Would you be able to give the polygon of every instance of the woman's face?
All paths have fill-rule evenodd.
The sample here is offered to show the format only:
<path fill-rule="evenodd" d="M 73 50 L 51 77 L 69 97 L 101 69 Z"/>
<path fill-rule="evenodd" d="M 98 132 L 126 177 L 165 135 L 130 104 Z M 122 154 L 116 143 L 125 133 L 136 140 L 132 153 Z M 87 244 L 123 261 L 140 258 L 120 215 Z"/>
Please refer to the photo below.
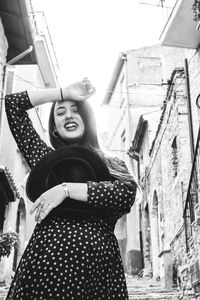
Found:
<path fill-rule="evenodd" d="M 71 100 L 69 101 L 58 102 L 55 104 L 54 113 L 54 118 L 55 126 L 59 136 L 64 140 L 68 140 L 72 142 L 75 142 L 80 140 L 84 133 L 85 128 L 83 120 L 80 114 L 79 113 L 78 108 L 75 101 Z"/>

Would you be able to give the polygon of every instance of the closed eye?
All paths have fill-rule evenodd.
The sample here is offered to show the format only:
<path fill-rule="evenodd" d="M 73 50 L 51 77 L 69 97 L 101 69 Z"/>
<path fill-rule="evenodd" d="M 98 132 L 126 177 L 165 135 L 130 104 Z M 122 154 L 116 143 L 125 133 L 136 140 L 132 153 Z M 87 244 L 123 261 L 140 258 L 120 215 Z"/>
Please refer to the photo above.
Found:
<path fill-rule="evenodd" d="M 63 108 L 58 108 L 56 111 L 56 115 L 61 116 L 59 115 L 64 115 L 66 110 L 66 109 L 62 107 Z"/>
<path fill-rule="evenodd" d="M 72 112 L 75 113 L 79 113 L 78 109 L 75 105 L 72 109 Z"/>

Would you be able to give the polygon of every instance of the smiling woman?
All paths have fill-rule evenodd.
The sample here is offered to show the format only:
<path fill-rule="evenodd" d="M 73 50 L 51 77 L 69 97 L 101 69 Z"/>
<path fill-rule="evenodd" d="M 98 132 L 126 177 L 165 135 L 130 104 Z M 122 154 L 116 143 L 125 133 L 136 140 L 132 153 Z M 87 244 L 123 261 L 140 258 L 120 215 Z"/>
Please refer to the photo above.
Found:
<path fill-rule="evenodd" d="M 35 213 L 36 226 L 33 234 L 19 264 L 14 278 L 7 296 L 7 300 L 25 300 L 29 299 L 54 300 L 58 299 L 75 300 L 113 299 L 124 300 L 128 299 L 126 284 L 118 243 L 114 234 L 115 224 L 120 217 L 129 212 L 134 202 L 137 186 L 122 160 L 106 157 L 99 147 L 94 116 L 87 99 L 94 94 L 95 90 L 88 79 L 84 79 L 62 89 L 62 95 L 59 89 L 27 91 L 6 96 L 6 110 L 10 128 L 19 148 L 24 156 L 31 169 L 29 176 L 33 175 L 27 183 L 29 195 L 36 195 L 33 206 L 30 213 Z M 49 119 L 49 132 L 51 147 L 47 146 L 34 129 L 26 111 L 32 107 L 49 102 L 53 102 Z M 69 203 L 75 203 L 78 208 L 69 210 Z M 57 165 L 51 160 L 56 157 Z M 57 181 L 58 177 L 62 179 L 61 183 Z"/>
<path fill-rule="evenodd" d="M 53 130 L 55 136 L 58 135 L 64 140 L 70 140 L 71 143 L 75 143 L 81 139 L 84 133 L 85 129 L 83 120 L 79 112 L 77 105 L 74 101 L 66 101 L 61 103 L 59 102 L 58 101 L 55 105 L 54 112 L 54 117 L 55 127 L 54 132 Z"/>

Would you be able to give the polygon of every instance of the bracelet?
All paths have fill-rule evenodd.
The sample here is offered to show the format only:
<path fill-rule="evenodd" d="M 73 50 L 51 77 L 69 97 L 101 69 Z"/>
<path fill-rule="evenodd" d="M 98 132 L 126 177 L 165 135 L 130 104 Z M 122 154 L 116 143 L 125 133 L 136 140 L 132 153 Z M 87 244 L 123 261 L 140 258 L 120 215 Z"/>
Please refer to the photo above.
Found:
<path fill-rule="evenodd" d="M 63 102 L 64 101 L 62 88 L 60 88 L 61 101 Z"/>
<path fill-rule="evenodd" d="M 68 183 L 64 182 L 60 185 L 62 185 L 64 191 L 67 198 L 70 198 L 69 187 L 68 189 L 67 184 Z"/>

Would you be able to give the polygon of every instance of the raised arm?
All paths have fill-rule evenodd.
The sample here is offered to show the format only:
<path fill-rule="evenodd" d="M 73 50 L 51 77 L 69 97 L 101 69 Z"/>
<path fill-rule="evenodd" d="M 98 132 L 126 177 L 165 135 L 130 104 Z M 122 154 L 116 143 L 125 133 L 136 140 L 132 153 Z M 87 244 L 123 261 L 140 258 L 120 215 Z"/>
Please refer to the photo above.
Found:
<path fill-rule="evenodd" d="M 33 106 L 36 106 L 50 102 L 61 101 L 68 100 L 83 101 L 87 100 L 89 97 L 95 93 L 95 89 L 87 78 L 85 78 L 81 81 L 76 82 L 66 87 L 60 88 L 47 89 L 39 90 L 32 90 L 28 91 L 28 94 L 31 102 Z"/>
<path fill-rule="evenodd" d="M 31 168 L 37 164 L 43 156 L 53 150 L 45 144 L 35 130 L 31 121 L 26 111 L 31 108 L 35 107 L 39 105 L 51 102 L 62 101 L 69 99 L 72 99 L 78 101 L 83 101 L 89 98 L 95 91 L 95 89 L 87 78 L 84 78 L 83 80 L 72 84 L 67 87 L 63 88 L 59 88 L 38 90 L 34 90 L 26 91 L 19 93 L 10 94 L 5 97 L 5 106 L 9 125 L 12 133 L 17 143 L 18 147 L 22 153 L 30 167 Z"/>
<path fill-rule="evenodd" d="M 39 135 L 34 128 L 31 120 L 28 115 L 27 110 L 33 107 L 31 103 L 27 92 L 25 91 L 20 93 L 10 94 L 5 97 L 5 107 L 8 121 L 10 129 L 19 149 L 20 149 L 30 168 L 34 167 L 39 160 L 53 149 L 47 146 L 45 142 L 41 139 Z"/>

